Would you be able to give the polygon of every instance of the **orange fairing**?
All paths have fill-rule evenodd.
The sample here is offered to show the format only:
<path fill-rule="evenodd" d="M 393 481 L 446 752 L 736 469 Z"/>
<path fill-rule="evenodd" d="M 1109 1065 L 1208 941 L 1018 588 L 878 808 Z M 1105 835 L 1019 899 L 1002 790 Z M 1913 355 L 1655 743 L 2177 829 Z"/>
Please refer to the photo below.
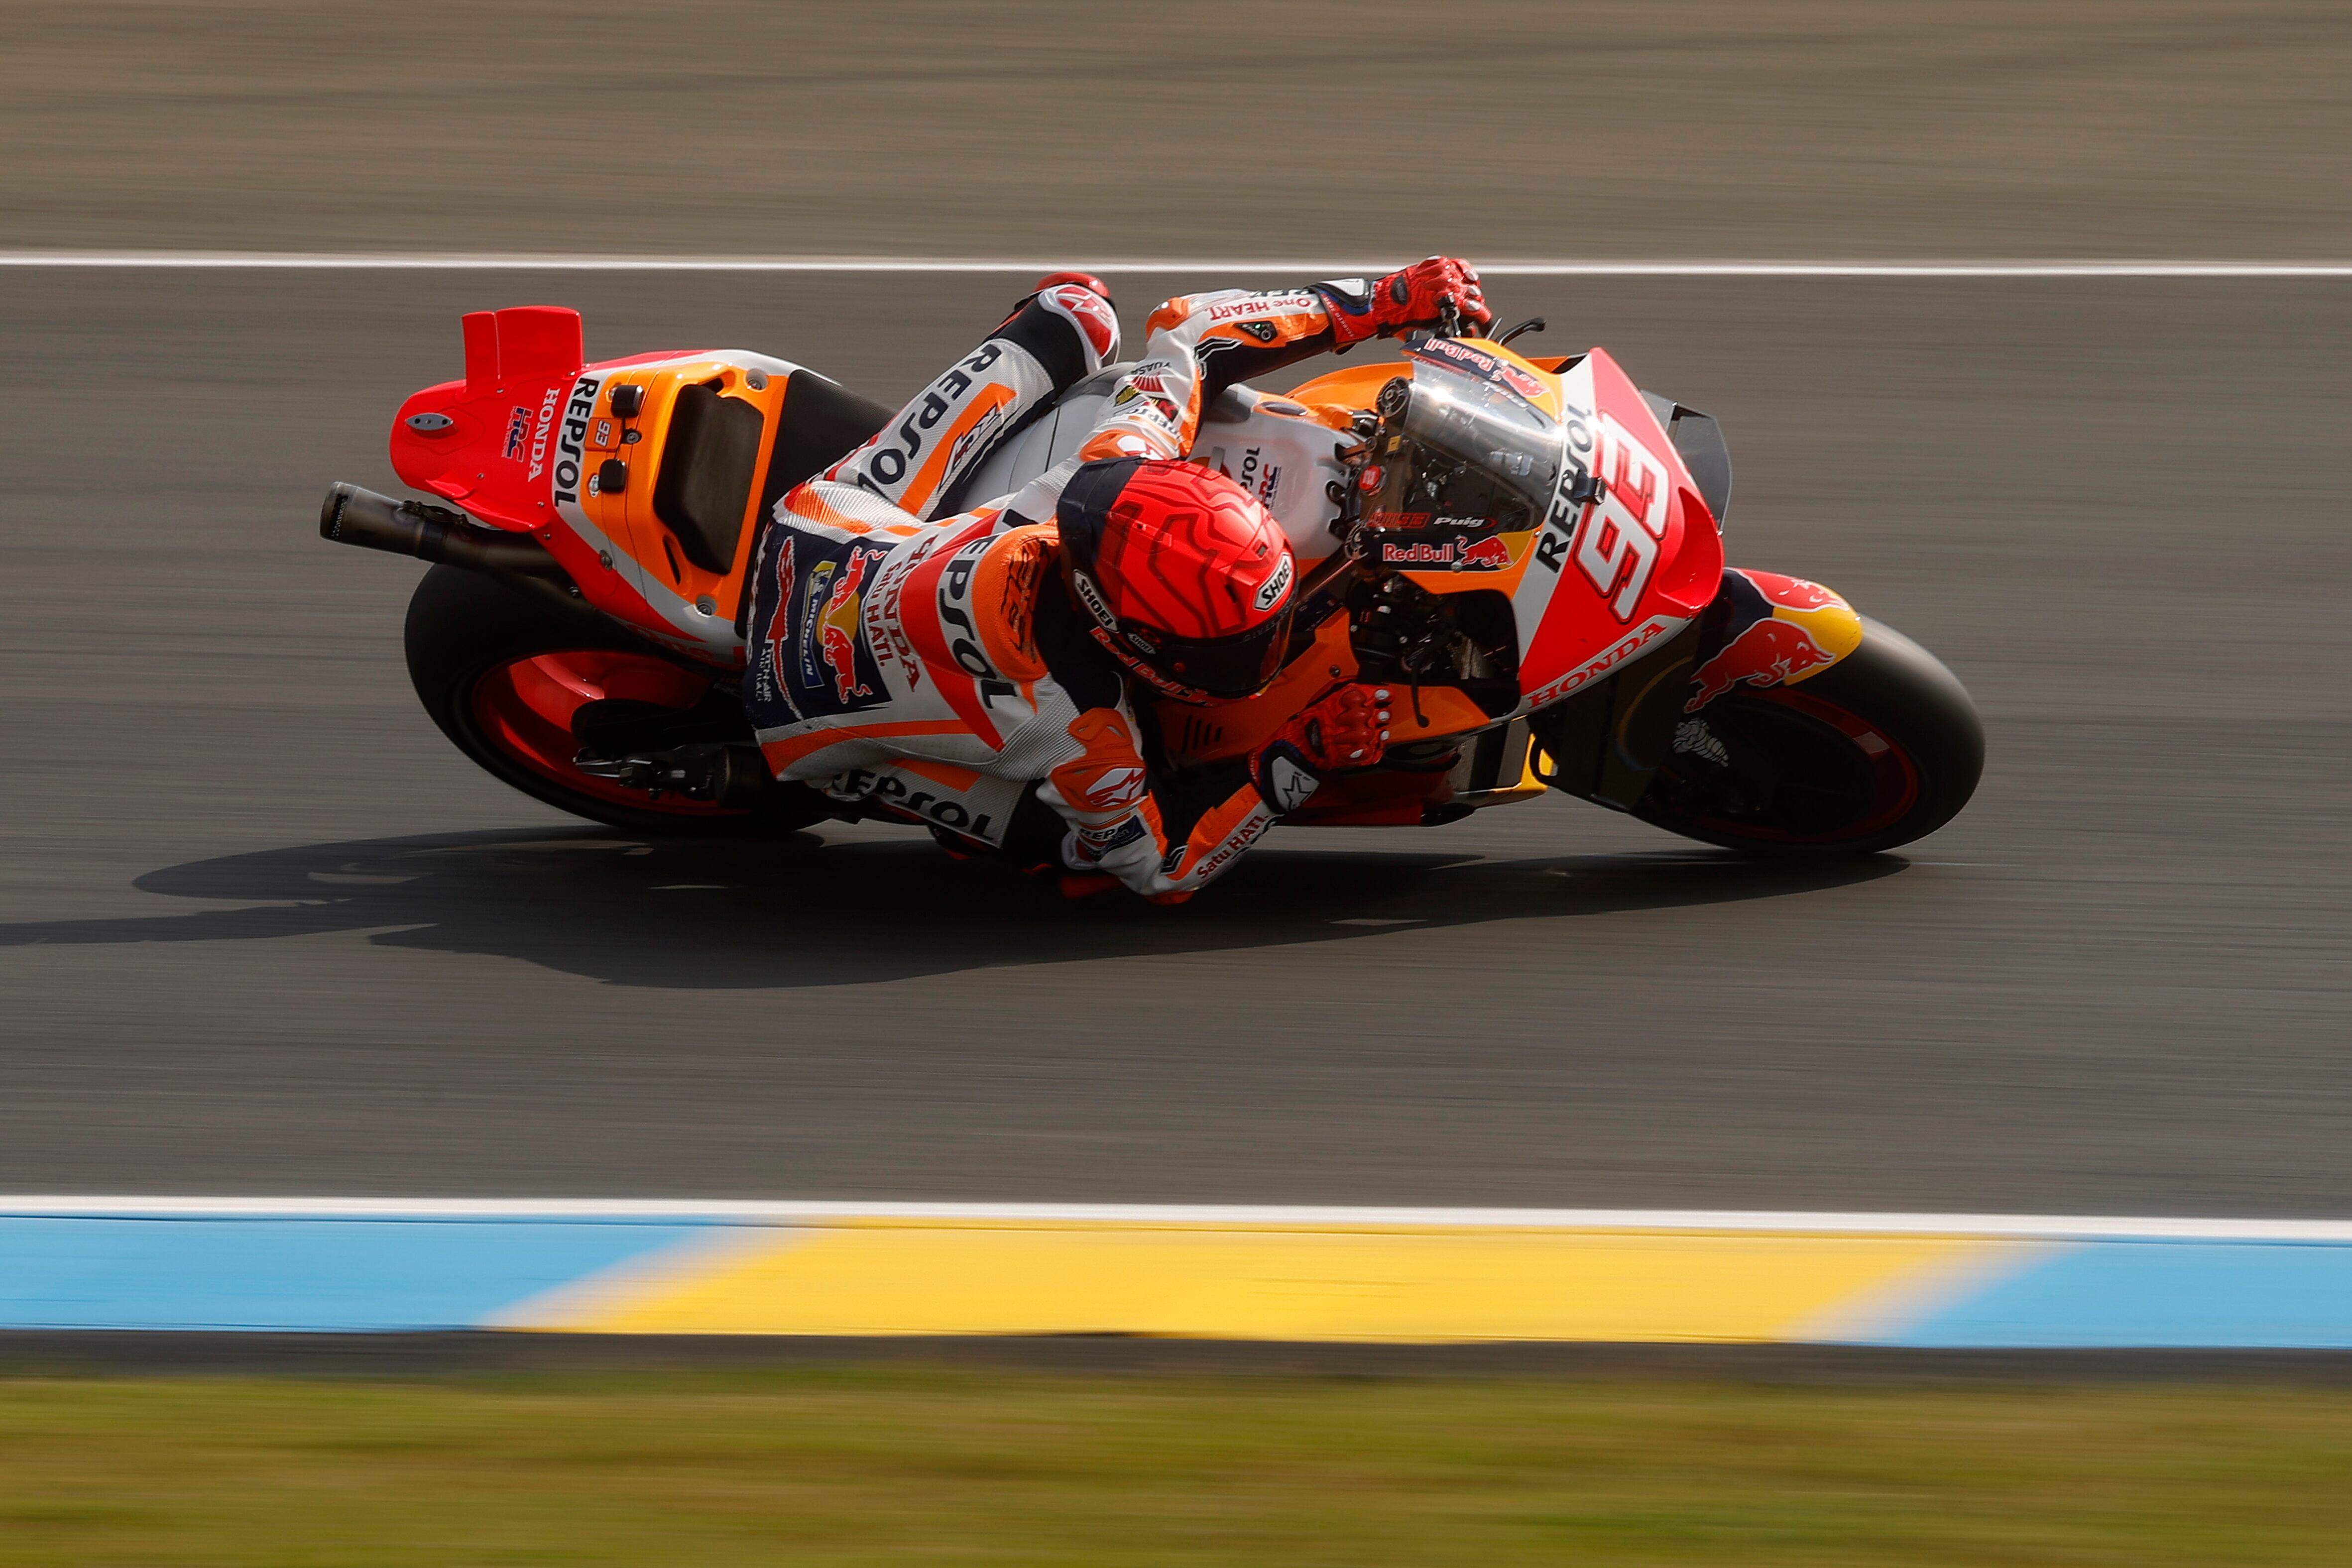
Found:
<path fill-rule="evenodd" d="M 752 356 L 656 354 L 584 366 L 577 312 L 533 306 L 464 318 L 465 380 L 425 389 L 404 403 L 392 433 L 391 461 L 405 483 L 455 503 L 488 526 L 538 537 L 596 607 L 673 647 L 721 664 L 740 659 L 731 623 L 741 593 L 774 426 L 793 368 Z M 746 485 L 738 513 L 731 487 L 677 484 L 658 501 L 665 455 L 688 423 L 698 457 L 714 438 L 727 448 L 729 480 Z"/>
<path fill-rule="evenodd" d="M 1381 388 L 1395 377 L 1407 373 L 1408 368 L 1402 361 L 1391 361 L 1355 364 L 1318 376 L 1282 395 L 1303 405 L 1329 404 L 1361 410 L 1372 409 Z"/>
<path fill-rule="evenodd" d="M 616 368 L 593 393 L 587 425 L 580 490 L 567 493 L 556 474 L 558 509 L 571 500 L 594 528 L 581 543 L 619 546 L 629 565 L 614 560 L 608 573 L 635 577 L 635 604 L 612 612 L 674 642 L 702 622 L 725 630 L 722 643 L 732 643 L 731 621 L 748 568 L 755 511 L 772 444 L 769 439 L 787 379 L 714 359 Z M 754 411 L 759 420 L 741 512 L 730 519 L 715 519 L 704 539 L 688 539 L 685 517 L 665 517 L 655 496 L 662 467 L 690 401 L 702 421 L 730 403 Z M 638 411 L 629 418 L 614 413 L 616 396 L 625 405 L 634 394 Z M 619 487 L 607 489 L 603 476 L 617 472 Z M 708 547 L 720 539 L 727 547 L 716 556 Z"/>

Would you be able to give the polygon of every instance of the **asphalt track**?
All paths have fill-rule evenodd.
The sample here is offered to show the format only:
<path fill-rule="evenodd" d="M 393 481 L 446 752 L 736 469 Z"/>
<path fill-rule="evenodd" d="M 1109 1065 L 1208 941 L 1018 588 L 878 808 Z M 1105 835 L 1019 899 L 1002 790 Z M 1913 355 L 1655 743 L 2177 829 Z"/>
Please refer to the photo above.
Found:
<path fill-rule="evenodd" d="M 1985 707 L 1992 753 L 1978 802 L 1951 828 L 1894 857 L 1811 870 L 1740 862 L 1566 800 L 1427 831 L 1282 831 L 1211 894 L 1181 910 L 1055 901 L 887 829 L 840 830 L 762 850 L 644 844 L 571 824 L 469 769 L 424 719 L 399 665 L 399 616 L 417 568 L 319 542 L 311 519 L 329 479 L 392 488 L 382 434 L 401 395 L 456 372 L 461 308 L 553 300 L 585 309 L 593 355 L 730 341 L 800 358 L 882 398 L 902 395 L 997 317 L 1008 281 L 982 277 L 10 271 L 0 277 L 0 1190 L 1485 1204 L 2332 1216 L 2352 1213 L 2346 715 L 2350 284 L 2341 279 L 1517 278 L 1494 291 L 1506 315 L 1549 314 L 1553 350 L 1606 342 L 1642 381 L 1719 415 L 1738 463 L 1732 559 L 1814 576 L 1945 655 Z M 1118 276 L 1129 327 L 1184 278 Z"/>

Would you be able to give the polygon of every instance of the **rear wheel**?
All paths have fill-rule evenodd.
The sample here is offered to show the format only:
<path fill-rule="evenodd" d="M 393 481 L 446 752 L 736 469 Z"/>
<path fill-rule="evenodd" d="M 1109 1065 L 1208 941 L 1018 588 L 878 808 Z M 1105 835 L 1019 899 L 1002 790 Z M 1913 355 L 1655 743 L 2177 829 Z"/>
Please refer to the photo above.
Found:
<path fill-rule="evenodd" d="M 802 786 L 776 783 L 750 806 L 718 804 L 671 792 L 656 796 L 582 770 L 583 732 L 620 716 L 642 732 L 688 741 L 751 744 L 753 738 L 731 685 L 709 669 L 663 652 L 585 606 L 506 584 L 483 574 L 441 564 L 428 571 L 413 596 L 405 626 L 405 650 L 412 680 L 427 712 L 458 748 L 492 776 L 544 802 L 591 821 L 656 834 L 761 835 L 791 831 L 828 815 L 825 799 Z"/>
<path fill-rule="evenodd" d="M 1797 854 L 1866 854 L 1910 842 L 1945 824 L 1969 801 L 1982 770 L 1981 723 L 1963 686 L 1932 654 L 1893 630 L 1864 617 L 1863 643 L 1840 663 L 1796 685 L 1735 687 L 1677 723 L 1672 747 L 1633 814 L 1679 834 L 1727 847 Z"/>

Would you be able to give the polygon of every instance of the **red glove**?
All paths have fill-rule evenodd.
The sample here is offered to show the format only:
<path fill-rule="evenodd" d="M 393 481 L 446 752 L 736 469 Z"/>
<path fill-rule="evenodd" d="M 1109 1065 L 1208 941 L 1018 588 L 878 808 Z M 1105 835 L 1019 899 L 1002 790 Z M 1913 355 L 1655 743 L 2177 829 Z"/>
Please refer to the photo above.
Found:
<path fill-rule="evenodd" d="M 1374 767 L 1379 762 L 1388 737 L 1390 688 L 1351 685 L 1343 686 L 1302 712 L 1279 729 L 1254 762 L 1253 779 L 1270 809 L 1279 815 L 1294 810 L 1312 796 L 1326 773 Z"/>
<path fill-rule="evenodd" d="M 1377 280 L 1370 286 L 1369 306 L 1361 314 L 1342 308 L 1331 311 L 1338 346 L 1344 347 L 1374 335 L 1390 336 L 1411 329 L 1440 327 L 1443 303 L 1449 299 L 1463 327 L 1476 329 L 1491 324 L 1494 316 L 1485 302 L 1478 275 L 1465 261 L 1435 256 Z"/>

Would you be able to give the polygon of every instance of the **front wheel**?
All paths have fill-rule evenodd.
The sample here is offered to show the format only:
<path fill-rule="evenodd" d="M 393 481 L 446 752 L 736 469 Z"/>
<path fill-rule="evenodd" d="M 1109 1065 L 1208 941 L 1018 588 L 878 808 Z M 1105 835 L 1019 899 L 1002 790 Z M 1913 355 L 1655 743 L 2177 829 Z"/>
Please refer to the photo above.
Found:
<path fill-rule="evenodd" d="M 1851 654 L 1801 683 L 1763 687 L 1736 686 L 1677 722 L 1672 746 L 1633 814 L 1678 834 L 1727 847 L 1796 854 L 1855 854 L 1883 851 L 1916 840 L 1948 822 L 1969 800 L 1982 771 L 1984 735 L 1974 705 L 1956 677 L 1932 654 L 1890 628 L 1864 617 L 1862 643 Z"/>
<path fill-rule="evenodd" d="M 666 653 L 588 607 L 445 564 L 428 570 L 412 599 L 405 626 L 406 662 L 419 697 L 438 727 L 474 762 L 506 783 L 551 806 L 593 821 L 650 834 L 764 835 L 794 831 L 830 814 L 825 800 L 803 785 L 775 784 L 747 807 L 631 789 L 577 767 L 584 728 L 597 714 L 625 710 L 634 720 L 686 739 L 750 744 L 753 737 L 731 685 L 710 669 Z"/>

